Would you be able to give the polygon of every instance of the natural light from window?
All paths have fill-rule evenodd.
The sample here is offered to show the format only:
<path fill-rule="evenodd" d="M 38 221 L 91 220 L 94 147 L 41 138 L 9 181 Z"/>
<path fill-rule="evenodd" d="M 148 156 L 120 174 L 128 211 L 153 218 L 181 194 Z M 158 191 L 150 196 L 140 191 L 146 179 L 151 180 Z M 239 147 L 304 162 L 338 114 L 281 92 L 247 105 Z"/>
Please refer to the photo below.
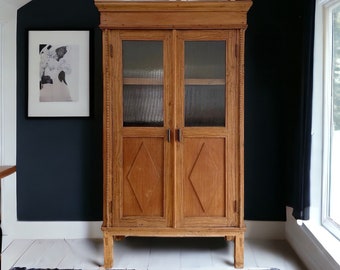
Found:
<path fill-rule="evenodd" d="M 325 227 L 339 239 L 340 239 L 340 198 L 339 194 L 340 186 L 340 6 L 339 4 L 330 9 L 328 16 L 330 29 L 328 29 L 329 37 L 327 44 L 330 44 L 327 55 L 331 58 L 330 61 L 325 61 L 326 65 L 332 66 L 329 70 L 331 74 L 326 74 L 325 91 L 325 100 L 326 102 L 324 120 L 324 145 L 325 155 L 324 192 L 323 223 Z"/>

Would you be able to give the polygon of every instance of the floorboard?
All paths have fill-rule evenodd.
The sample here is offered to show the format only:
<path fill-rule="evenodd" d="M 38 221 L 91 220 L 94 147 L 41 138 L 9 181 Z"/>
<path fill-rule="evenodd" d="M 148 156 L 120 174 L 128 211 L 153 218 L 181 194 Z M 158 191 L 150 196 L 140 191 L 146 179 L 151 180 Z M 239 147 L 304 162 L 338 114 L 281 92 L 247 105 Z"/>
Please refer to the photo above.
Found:
<path fill-rule="evenodd" d="M 136 238 L 132 237 L 116 242 L 114 254 L 115 262 L 113 269 L 126 270 L 221 270 L 233 269 L 233 255 L 234 249 L 233 242 L 225 242 L 223 238 Z M 103 247 L 101 239 L 65 239 L 63 240 L 16 240 L 2 253 L 1 270 L 7 270 L 14 266 L 32 268 L 99 270 L 103 262 Z M 245 242 L 245 269 L 251 270 L 275 268 L 281 270 L 307 270 L 290 247 L 285 241 L 265 240 L 247 240 Z"/>
<path fill-rule="evenodd" d="M 17 262 L 29 247 L 33 244 L 34 240 L 17 240 L 15 241 L 14 241 L 5 249 L 1 255 L 1 269 L 9 269 L 17 263 Z"/>

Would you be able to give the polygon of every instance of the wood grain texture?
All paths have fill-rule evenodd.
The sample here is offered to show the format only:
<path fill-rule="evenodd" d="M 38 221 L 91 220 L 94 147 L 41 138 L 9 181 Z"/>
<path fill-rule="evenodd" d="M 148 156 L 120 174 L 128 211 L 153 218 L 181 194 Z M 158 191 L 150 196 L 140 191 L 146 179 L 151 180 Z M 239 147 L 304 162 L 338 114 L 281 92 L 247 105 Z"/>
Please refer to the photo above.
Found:
<path fill-rule="evenodd" d="M 123 216 L 154 216 L 163 217 L 165 210 L 164 200 L 165 196 L 164 169 L 164 140 L 162 137 L 158 138 L 144 138 L 125 138 L 123 144 L 123 155 L 124 159 L 123 164 Z"/>
<path fill-rule="evenodd" d="M 114 242 L 113 235 L 105 231 L 104 232 L 103 242 L 104 256 L 104 267 L 107 268 L 111 268 L 114 262 L 113 251 L 114 246 Z"/>
<path fill-rule="evenodd" d="M 247 26 L 247 12 L 253 2 L 247 0 L 241 1 L 124 1 L 94 0 L 101 14 L 101 26 L 103 32 L 104 110 L 103 152 L 104 164 L 104 214 L 103 221 L 105 267 L 110 268 L 112 264 L 113 239 L 118 236 L 214 237 L 218 236 L 234 240 L 235 244 L 234 266 L 239 268 L 243 267 L 244 247 L 244 163 L 244 104 L 244 32 Z M 225 87 L 225 122 L 224 126 L 208 127 L 189 127 L 185 125 L 185 88 L 189 86 L 212 86 Z M 134 87 L 140 91 L 152 85 L 163 91 L 162 98 L 163 117 L 161 127 L 124 126 L 123 90 L 125 86 Z M 185 45 L 186 41 L 225 41 L 226 69 L 225 78 L 185 78 Z M 125 40 L 152 41 L 161 41 L 163 45 L 163 78 L 123 76 L 123 44 Z"/>
<path fill-rule="evenodd" d="M 184 177 L 182 180 L 183 192 L 183 200 L 181 204 L 184 208 L 183 212 L 184 218 L 189 217 L 221 217 L 225 216 L 226 210 L 225 208 L 226 204 L 226 176 L 225 172 L 227 163 L 225 159 L 226 144 L 224 138 L 208 138 L 202 137 L 200 138 L 185 138 L 184 143 L 183 141 L 184 149 L 183 157 Z"/>
<path fill-rule="evenodd" d="M 16 172 L 16 166 L 0 166 L 0 179 L 10 175 L 15 172 Z"/>
<path fill-rule="evenodd" d="M 238 29 L 246 27 L 247 16 L 247 12 L 253 2 L 249 1 L 159 1 L 142 2 L 136 1 L 94 1 L 101 14 L 101 28 L 110 29 L 203 29 Z M 113 12 L 116 16 L 111 16 Z"/>
<path fill-rule="evenodd" d="M 240 234 L 236 235 L 234 242 L 235 243 L 234 252 L 234 262 L 235 268 L 243 268 L 244 266 L 244 234 Z"/>

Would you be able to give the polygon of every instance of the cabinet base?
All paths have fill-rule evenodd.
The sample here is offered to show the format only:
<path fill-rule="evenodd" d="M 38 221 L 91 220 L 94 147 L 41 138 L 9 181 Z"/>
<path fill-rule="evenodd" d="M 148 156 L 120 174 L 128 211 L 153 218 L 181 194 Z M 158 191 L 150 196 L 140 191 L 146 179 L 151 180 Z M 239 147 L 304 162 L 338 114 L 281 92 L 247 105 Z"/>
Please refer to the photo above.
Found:
<path fill-rule="evenodd" d="M 103 227 L 104 257 L 104 267 L 107 269 L 112 268 L 114 263 L 114 240 L 120 240 L 125 237 L 131 236 L 148 237 L 224 237 L 228 241 L 234 241 L 234 268 L 244 268 L 244 236 L 245 228 L 227 228 L 229 229 L 218 228 L 196 229 L 198 228 L 175 229 L 167 228 L 163 229 L 157 228 L 129 228 Z"/>

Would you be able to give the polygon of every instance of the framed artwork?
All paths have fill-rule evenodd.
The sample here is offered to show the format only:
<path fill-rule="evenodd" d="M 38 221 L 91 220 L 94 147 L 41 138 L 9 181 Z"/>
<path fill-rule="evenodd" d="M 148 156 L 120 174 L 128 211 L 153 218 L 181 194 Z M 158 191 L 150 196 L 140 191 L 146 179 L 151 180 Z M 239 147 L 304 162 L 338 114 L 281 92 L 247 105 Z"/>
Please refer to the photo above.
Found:
<path fill-rule="evenodd" d="M 90 35 L 89 31 L 40 31 L 32 30 L 28 32 L 28 117 L 87 117 L 90 113 L 89 87 L 90 77 L 89 71 L 90 65 L 89 61 L 90 57 Z"/>

